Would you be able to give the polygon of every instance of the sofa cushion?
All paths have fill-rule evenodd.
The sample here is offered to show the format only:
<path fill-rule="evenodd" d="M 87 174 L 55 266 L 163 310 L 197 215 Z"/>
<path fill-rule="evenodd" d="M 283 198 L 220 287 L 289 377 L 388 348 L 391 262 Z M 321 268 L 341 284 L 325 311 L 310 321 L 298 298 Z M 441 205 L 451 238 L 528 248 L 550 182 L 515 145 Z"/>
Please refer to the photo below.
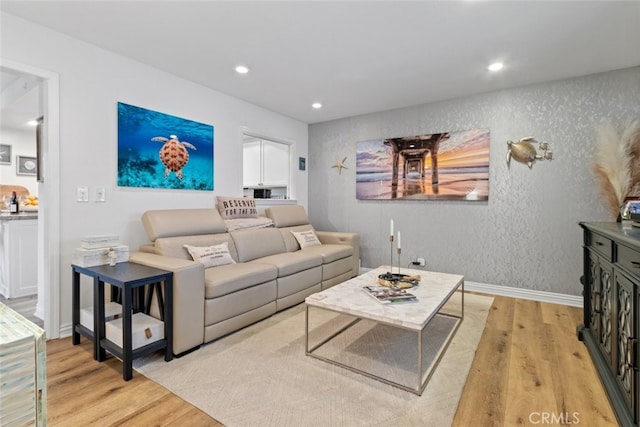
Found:
<path fill-rule="evenodd" d="M 278 228 L 309 224 L 309 220 L 303 206 L 297 205 L 285 205 L 279 206 L 270 207 L 265 209 L 265 215 L 273 220 L 274 226 Z"/>
<path fill-rule="evenodd" d="M 209 268 L 205 270 L 205 298 L 215 298 L 270 281 L 276 279 L 278 271 L 275 266 L 267 264 L 247 263 L 241 264 L 231 264 Z"/>
<path fill-rule="evenodd" d="M 293 231 L 291 232 L 294 236 L 299 244 L 301 249 L 314 246 L 320 246 L 321 242 L 318 239 L 313 230 L 303 231 L 297 232 Z"/>
<path fill-rule="evenodd" d="M 281 233 L 287 252 L 294 252 L 300 250 L 300 246 L 293 234 L 293 232 L 315 231 L 311 224 L 307 224 L 305 225 L 295 226 L 283 228 L 278 229 Z"/>
<path fill-rule="evenodd" d="M 235 263 L 231 256 L 228 246 L 228 242 L 224 242 L 218 245 L 206 246 L 201 246 L 183 245 L 187 250 L 195 261 L 202 263 L 205 267 L 205 268 Z"/>
<path fill-rule="evenodd" d="M 244 230 L 234 231 L 230 233 L 236 248 L 239 262 L 247 262 L 255 259 L 286 252 L 286 248 L 281 234 L 279 230 L 274 228 L 264 228 L 262 229 Z"/>
<path fill-rule="evenodd" d="M 318 266 L 313 268 L 301 271 L 297 273 L 277 279 L 277 298 L 280 299 L 293 295 L 301 293 L 305 294 L 310 288 L 321 284 L 322 280 L 322 266 Z M 304 298 L 309 295 L 300 296 L 302 297 L 295 302 L 289 301 L 295 304 L 304 301 Z M 279 310 L 281 305 L 278 304 Z M 309 294 L 317 292 L 309 292 Z"/>
<path fill-rule="evenodd" d="M 324 244 L 324 245 L 308 247 L 302 250 L 301 252 L 313 254 L 322 256 L 323 264 L 327 264 L 337 260 L 349 257 L 353 255 L 353 247 L 349 245 L 333 244 Z"/>
<path fill-rule="evenodd" d="M 146 211 L 142 216 L 142 222 L 149 238 L 153 242 L 159 238 L 168 237 L 222 233 L 226 232 L 227 228 L 217 209 L 210 209 L 182 209 L 154 210 Z"/>
<path fill-rule="evenodd" d="M 184 246 L 185 245 L 200 246 L 202 247 L 215 245 L 227 242 L 229 246 L 229 252 L 234 260 L 238 261 L 236 248 L 233 241 L 230 237 L 228 233 L 214 234 L 160 238 L 154 242 L 155 254 L 178 258 L 192 260 L 192 258 Z"/>
<path fill-rule="evenodd" d="M 227 197 L 217 196 L 217 207 L 220 214 L 223 219 L 244 218 L 254 218 L 258 217 L 258 212 L 254 198 L 248 197 Z"/>
<path fill-rule="evenodd" d="M 205 312 L 205 326 L 217 324 L 226 320 L 237 318 L 243 315 L 259 308 L 271 305 L 273 307 L 265 313 L 261 309 L 262 315 L 257 318 L 253 317 L 247 321 L 241 322 L 232 330 L 237 330 L 253 321 L 260 320 L 275 312 L 275 301 L 277 293 L 277 285 L 275 279 L 266 283 L 248 288 L 226 295 L 222 298 L 209 298 L 204 300 Z"/>
<path fill-rule="evenodd" d="M 283 277 L 318 266 L 322 265 L 322 255 L 304 251 L 298 251 L 296 252 L 284 252 L 279 254 L 263 257 L 262 257 L 251 262 L 253 263 L 257 263 L 273 265 L 278 269 L 278 278 Z"/>
<path fill-rule="evenodd" d="M 334 278 L 340 276 L 347 274 L 350 278 L 352 274 L 352 257 L 348 257 L 332 262 L 323 264 L 322 268 L 322 272 L 323 288 L 325 283 Z"/>

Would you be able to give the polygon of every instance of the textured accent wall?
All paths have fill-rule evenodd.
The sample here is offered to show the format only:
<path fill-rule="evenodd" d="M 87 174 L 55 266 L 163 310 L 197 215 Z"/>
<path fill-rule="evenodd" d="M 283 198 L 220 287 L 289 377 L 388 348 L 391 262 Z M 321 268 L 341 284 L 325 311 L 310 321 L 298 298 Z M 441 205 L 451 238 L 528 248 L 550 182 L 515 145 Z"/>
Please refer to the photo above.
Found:
<path fill-rule="evenodd" d="M 464 98 L 315 124 L 309 127 L 309 213 L 313 224 L 319 229 L 358 232 L 361 238 L 361 259 L 363 268 L 389 263 L 389 219 L 394 218 L 396 230 L 402 231 L 402 266 L 406 267 L 413 257 L 425 257 L 427 270 L 464 274 L 467 281 L 575 295 L 580 295 L 582 290 L 579 279 L 582 273 L 582 234 L 577 222 L 610 220 L 598 195 L 598 188 L 591 171 L 594 148 L 594 127 L 606 119 L 620 125 L 629 119 L 640 119 L 640 67 L 501 91 Z M 356 199 L 355 182 L 356 142 L 365 140 L 467 129 L 489 127 L 491 134 L 490 157 L 490 193 L 488 202 L 414 201 L 364 201 Z M 506 165 L 507 141 L 530 135 L 548 143 L 554 155 L 554 161 L 538 161 L 530 170 L 526 165 L 512 160 L 510 168 Z M 340 174 L 332 165 L 345 156 L 347 169 Z"/>

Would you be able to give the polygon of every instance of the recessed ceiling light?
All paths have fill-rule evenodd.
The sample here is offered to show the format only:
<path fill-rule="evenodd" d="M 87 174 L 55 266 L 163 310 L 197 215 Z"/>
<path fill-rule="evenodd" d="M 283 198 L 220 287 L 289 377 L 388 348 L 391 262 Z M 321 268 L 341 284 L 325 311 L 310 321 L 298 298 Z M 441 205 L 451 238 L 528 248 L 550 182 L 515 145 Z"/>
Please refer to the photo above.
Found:
<path fill-rule="evenodd" d="M 246 74 L 249 72 L 249 68 L 243 65 L 240 65 L 235 68 L 235 71 L 240 74 Z"/>
<path fill-rule="evenodd" d="M 32 126 L 36 126 L 38 125 L 38 121 L 36 120 L 31 120 L 27 122 L 27 125 Z"/>
<path fill-rule="evenodd" d="M 492 63 L 492 64 L 488 66 L 488 70 L 493 71 L 497 71 L 501 70 L 504 66 L 505 65 L 501 62 L 495 62 L 497 63 Z"/>
<path fill-rule="evenodd" d="M 312 104 L 312 106 L 314 109 L 318 109 L 322 108 L 322 104 L 318 102 L 316 102 Z"/>

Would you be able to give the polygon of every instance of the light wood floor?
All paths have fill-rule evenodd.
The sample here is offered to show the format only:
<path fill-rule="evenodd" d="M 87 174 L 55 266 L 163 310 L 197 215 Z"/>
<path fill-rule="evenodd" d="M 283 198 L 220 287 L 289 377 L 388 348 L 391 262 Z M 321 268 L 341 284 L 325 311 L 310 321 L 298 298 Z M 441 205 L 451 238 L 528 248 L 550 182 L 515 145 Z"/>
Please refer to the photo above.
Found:
<path fill-rule="evenodd" d="M 455 426 L 477 426 L 562 425 L 577 424 L 602 427 L 618 425 L 597 373 L 584 344 L 576 339 L 576 327 L 582 323 L 582 309 L 559 305 L 502 297 L 495 298 L 462 395 L 454 421 Z M 555 415 L 556 422 L 543 424 L 542 420 L 552 420 Z"/>
<path fill-rule="evenodd" d="M 541 424 L 542 417 L 565 417 L 565 424 L 578 424 L 578 420 L 586 425 L 617 426 L 616 420 L 584 344 L 578 341 L 575 334 L 576 326 L 581 323 L 581 310 L 576 308 L 496 296 L 454 420 L 454 426 L 508 426 Z M 47 341 L 48 395 L 48 420 L 50 425 L 59 426 L 143 426 L 220 426 L 218 422 L 157 384 L 135 372 L 132 381 L 124 382 L 121 376 L 121 363 L 113 358 L 101 364 L 92 360 L 90 343 L 83 339 L 81 346 L 73 346 L 68 338 Z"/>

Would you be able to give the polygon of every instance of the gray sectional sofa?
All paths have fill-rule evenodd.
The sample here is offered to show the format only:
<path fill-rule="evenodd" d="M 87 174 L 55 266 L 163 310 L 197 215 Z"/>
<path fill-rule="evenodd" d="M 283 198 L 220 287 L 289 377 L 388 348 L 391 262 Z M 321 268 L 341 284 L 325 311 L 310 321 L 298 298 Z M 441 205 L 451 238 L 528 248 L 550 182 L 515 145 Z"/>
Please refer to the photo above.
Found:
<path fill-rule="evenodd" d="M 173 312 L 174 316 L 173 353 L 178 356 L 198 348 L 201 344 L 211 341 L 301 302 L 309 295 L 320 291 L 357 275 L 359 268 L 359 236 L 353 233 L 314 231 L 322 245 L 301 248 L 293 232 L 313 230 L 303 207 L 294 205 L 266 208 L 265 215 L 273 220 L 273 227 L 228 232 L 226 224 L 216 209 L 183 209 L 146 211 L 141 218 L 151 243 L 141 247 L 139 252 L 131 253 L 130 261 L 168 270 L 174 273 Z M 194 261 L 184 244 L 200 248 L 221 244 L 228 243 L 228 251 L 234 263 L 205 268 L 201 262 Z"/>

